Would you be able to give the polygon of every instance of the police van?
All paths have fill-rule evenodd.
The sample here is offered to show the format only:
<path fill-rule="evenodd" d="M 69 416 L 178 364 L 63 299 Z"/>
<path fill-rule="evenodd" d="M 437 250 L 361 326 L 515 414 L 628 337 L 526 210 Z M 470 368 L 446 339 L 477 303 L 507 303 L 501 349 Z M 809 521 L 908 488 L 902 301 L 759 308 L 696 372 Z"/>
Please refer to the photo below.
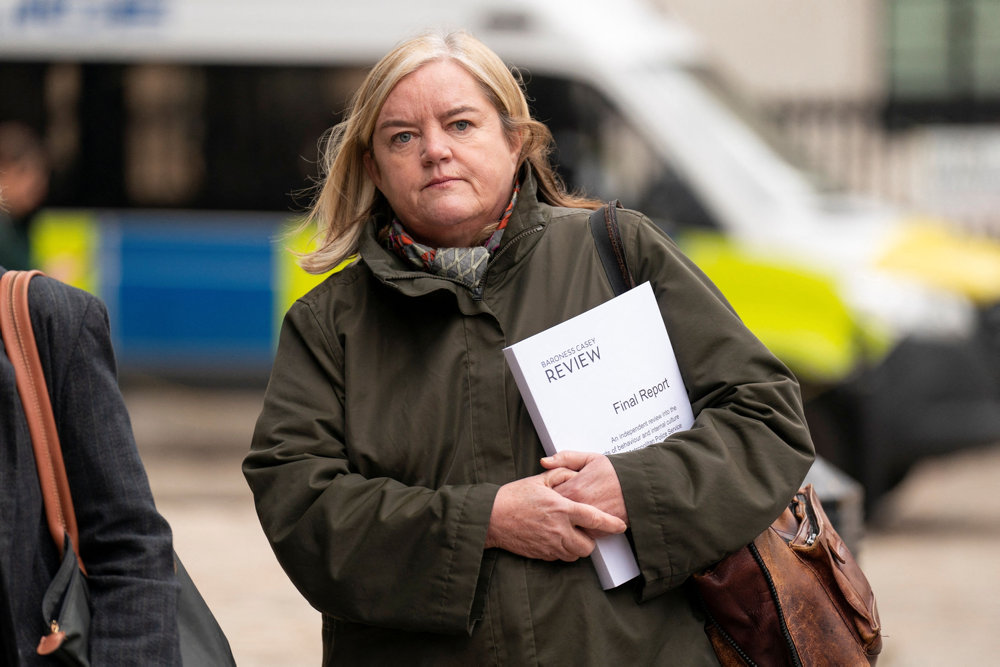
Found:
<path fill-rule="evenodd" d="M 747 324 L 801 379 L 816 443 L 824 456 L 863 482 L 872 500 L 891 488 L 918 458 L 1000 439 L 1000 243 L 962 237 L 945 225 L 917 222 L 904 211 L 825 187 L 796 163 L 717 73 L 697 37 L 640 0 L 470 0 L 460 3 L 419 0 L 368 0 L 361 2 L 231 0 L 0 0 L 0 119 L 18 115 L 42 131 L 53 153 L 52 196 L 33 233 L 36 259 L 49 272 L 96 292 L 109 304 L 122 370 L 261 378 L 268 370 L 279 318 L 291 300 L 317 281 L 295 267 L 279 238 L 308 202 L 308 187 L 316 173 L 317 139 L 339 116 L 366 69 L 400 40 L 426 29 L 467 28 L 495 50 L 522 75 L 535 115 L 553 130 L 560 172 L 569 185 L 643 211 L 664 228 L 722 289 Z"/>

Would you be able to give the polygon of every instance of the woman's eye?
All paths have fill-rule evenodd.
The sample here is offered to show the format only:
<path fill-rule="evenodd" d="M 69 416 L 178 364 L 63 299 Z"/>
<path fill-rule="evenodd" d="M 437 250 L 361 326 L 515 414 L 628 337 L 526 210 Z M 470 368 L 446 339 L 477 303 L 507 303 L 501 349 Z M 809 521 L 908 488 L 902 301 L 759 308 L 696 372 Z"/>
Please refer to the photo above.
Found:
<path fill-rule="evenodd" d="M 393 136 L 393 143 L 404 144 L 410 142 L 413 136 L 411 132 L 402 132 Z"/>
<path fill-rule="evenodd" d="M 457 131 L 464 131 L 469 128 L 470 122 L 466 120 L 457 120 L 453 125 Z"/>

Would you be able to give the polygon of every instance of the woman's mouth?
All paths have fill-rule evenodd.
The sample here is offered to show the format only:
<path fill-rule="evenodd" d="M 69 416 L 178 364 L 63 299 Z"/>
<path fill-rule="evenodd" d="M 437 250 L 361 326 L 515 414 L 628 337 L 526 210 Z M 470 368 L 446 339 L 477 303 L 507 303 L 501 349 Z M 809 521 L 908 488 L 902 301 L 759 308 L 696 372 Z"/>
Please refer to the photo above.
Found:
<path fill-rule="evenodd" d="M 459 179 L 452 177 L 439 177 L 430 180 L 424 187 L 427 188 L 432 188 L 449 184 L 458 181 Z"/>

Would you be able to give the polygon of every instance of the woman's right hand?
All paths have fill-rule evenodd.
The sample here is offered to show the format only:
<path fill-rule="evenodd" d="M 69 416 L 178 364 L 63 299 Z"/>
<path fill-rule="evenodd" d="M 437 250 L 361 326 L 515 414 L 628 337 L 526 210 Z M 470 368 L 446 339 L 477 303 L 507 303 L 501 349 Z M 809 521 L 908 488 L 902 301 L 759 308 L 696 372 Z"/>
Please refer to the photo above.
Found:
<path fill-rule="evenodd" d="M 494 500 L 485 547 L 500 548 L 526 557 L 552 561 L 556 560 L 573 561 L 590 555 L 596 544 L 590 535 L 617 534 L 626 531 L 626 524 L 620 519 L 586 504 L 567 499 L 552 489 L 576 473 L 565 469 L 557 469 L 502 485 Z"/>

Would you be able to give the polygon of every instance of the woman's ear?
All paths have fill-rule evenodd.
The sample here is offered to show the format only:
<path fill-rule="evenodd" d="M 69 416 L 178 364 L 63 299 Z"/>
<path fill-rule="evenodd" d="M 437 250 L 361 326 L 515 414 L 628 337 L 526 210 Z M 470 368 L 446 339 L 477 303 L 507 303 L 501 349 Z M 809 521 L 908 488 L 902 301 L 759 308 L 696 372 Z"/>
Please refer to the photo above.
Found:
<path fill-rule="evenodd" d="M 514 161 L 516 170 L 524 161 L 526 156 L 522 153 L 524 146 L 524 135 L 526 131 L 523 128 L 511 133 L 508 137 L 508 141 Z"/>
<path fill-rule="evenodd" d="M 370 150 L 363 153 L 363 161 L 365 169 L 369 177 L 377 188 L 381 189 L 381 175 L 376 162 Z"/>

